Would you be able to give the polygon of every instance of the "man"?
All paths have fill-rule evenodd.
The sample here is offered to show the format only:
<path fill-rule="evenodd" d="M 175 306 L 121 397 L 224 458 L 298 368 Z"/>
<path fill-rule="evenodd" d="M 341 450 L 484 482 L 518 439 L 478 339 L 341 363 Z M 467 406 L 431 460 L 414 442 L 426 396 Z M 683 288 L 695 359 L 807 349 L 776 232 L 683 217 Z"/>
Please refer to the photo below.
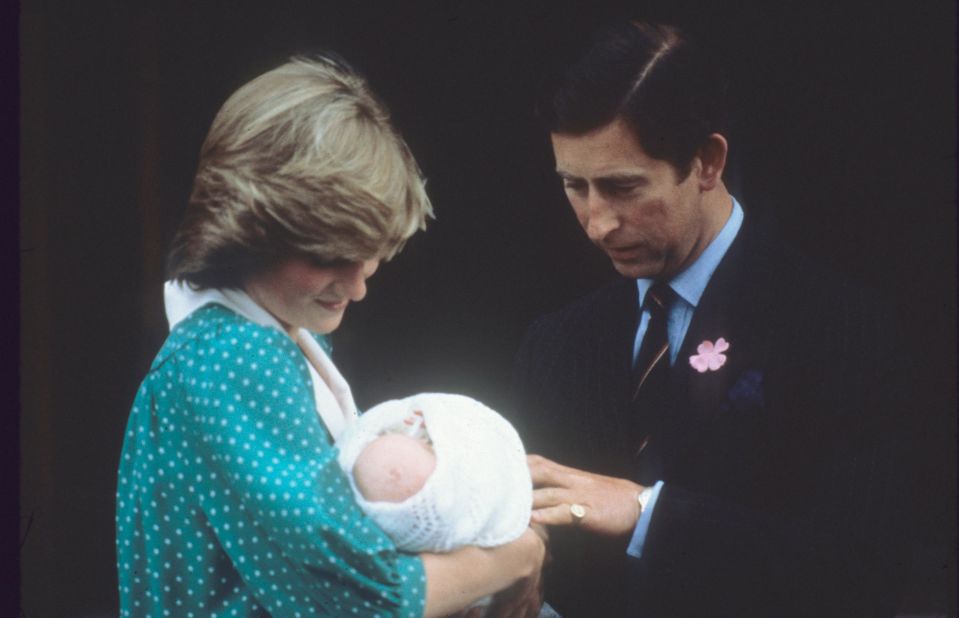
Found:
<path fill-rule="evenodd" d="M 515 419 L 529 447 L 534 484 L 534 521 L 553 526 L 553 571 L 547 574 L 546 599 L 564 616 L 869 616 L 893 615 L 903 516 L 908 504 L 900 446 L 909 439 L 901 420 L 893 331 L 879 315 L 883 305 L 830 273 L 822 272 L 759 231 L 722 182 L 729 146 L 723 124 L 722 83 L 696 47 L 676 28 L 630 22 L 607 30 L 565 74 L 542 104 L 559 175 L 576 216 L 591 240 L 608 255 L 622 279 L 540 320 L 528 332 L 515 364 Z"/>

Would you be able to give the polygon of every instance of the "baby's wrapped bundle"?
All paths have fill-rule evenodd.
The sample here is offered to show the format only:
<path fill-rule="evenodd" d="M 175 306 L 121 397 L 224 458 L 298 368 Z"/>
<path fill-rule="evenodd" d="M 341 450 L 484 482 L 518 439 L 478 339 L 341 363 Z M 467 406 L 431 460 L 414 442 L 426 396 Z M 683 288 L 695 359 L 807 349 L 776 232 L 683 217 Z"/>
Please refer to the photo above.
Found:
<path fill-rule="evenodd" d="M 382 403 L 368 410 L 341 436 L 339 462 L 349 477 L 358 503 L 394 541 L 400 549 L 411 552 L 447 552 L 466 545 L 489 547 L 500 545 L 518 538 L 528 528 L 532 502 L 532 485 L 521 440 L 513 427 L 500 415 L 479 402 L 462 395 L 427 393 Z M 437 458 L 435 468 L 419 492 L 400 502 L 367 501 L 358 489 L 352 473 L 358 456 L 375 438 L 388 433 L 415 434 L 423 429 Z"/>

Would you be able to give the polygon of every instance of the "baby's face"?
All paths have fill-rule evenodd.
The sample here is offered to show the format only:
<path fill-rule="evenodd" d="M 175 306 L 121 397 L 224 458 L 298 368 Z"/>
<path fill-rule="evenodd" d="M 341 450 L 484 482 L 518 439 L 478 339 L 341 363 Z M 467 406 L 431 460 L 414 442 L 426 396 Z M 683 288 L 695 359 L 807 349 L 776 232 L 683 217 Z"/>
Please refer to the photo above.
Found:
<path fill-rule="evenodd" d="M 363 449 L 357 458 L 353 468 L 353 474 L 357 487 L 367 501 L 402 502 L 420 491 L 436 466 L 436 458 L 434 452 L 424 440 L 397 433 L 388 433 L 375 439 Z"/>

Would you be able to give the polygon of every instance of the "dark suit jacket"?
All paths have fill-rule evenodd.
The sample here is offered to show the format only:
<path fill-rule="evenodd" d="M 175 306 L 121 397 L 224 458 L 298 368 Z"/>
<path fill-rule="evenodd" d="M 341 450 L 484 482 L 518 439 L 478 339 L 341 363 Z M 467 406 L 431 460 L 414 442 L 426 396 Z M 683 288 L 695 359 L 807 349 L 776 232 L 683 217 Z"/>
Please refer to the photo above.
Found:
<path fill-rule="evenodd" d="M 513 417 L 529 449 L 568 465 L 645 484 L 664 480 L 640 561 L 624 554 L 628 539 L 601 539 L 575 530 L 557 529 L 553 535 L 553 562 L 547 576 L 547 599 L 564 617 L 633 615 L 672 616 L 892 616 L 902 555 L 903 514 L 909 505 L 902 445 L 910 440 L 902 415 L 904 393 L 896 363 L 896 331 L 882 315 L 883 304 L 833 275 L 812 266 L 748 225 L 748 219 L 708 284 L 670 374 L 669 416 L 639 457 L 636 437 L 629 434 L 630 355 L 638 314 L 635 282 L 623 279 L 533 323 L 524 341 L 515 365 Z M 698 374 L 687 361 L 702 341 L 728 340 L 727 363 L 717 371 Z"/>

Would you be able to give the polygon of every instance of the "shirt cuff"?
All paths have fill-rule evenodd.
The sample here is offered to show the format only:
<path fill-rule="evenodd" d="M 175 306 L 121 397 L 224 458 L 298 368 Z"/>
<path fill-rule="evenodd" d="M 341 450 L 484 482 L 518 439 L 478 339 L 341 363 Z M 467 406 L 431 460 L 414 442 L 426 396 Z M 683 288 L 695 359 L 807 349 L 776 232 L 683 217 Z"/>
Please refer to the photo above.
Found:
<path fill-rule="evenodd" d="M 633 533 L 632 537 L 626 551 L 628 555 L 637 559 L 641 558 L 648 529 L 659 494 L 663 485 L 663 481 L 657 481 L 653 486 L 644 491 L 649 491 L 649 497 L 642 511 Z"/>

